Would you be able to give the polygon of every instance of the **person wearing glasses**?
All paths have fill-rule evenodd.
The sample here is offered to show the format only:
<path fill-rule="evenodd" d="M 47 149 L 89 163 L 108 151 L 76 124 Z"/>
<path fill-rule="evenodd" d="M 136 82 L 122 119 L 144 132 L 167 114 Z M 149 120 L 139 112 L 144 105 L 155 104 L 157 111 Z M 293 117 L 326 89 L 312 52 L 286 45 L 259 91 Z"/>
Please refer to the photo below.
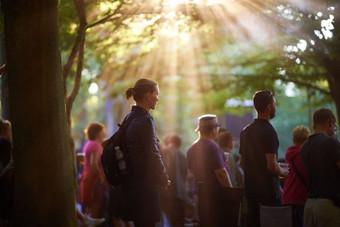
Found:
<path fill-rule="evenodd" d="M 300 150 L 300 155 L 306 169 L 307 177 L 307 188 L 308 192 L 304 212 L 304 226 L 314 226 L 316 227 L 323 226 L 331 227 L 340 226 L 340 144 L 336 139 L 336 129 L 337 131 L 336 119 L 333 113 L 330 109 L 322 108 L 314 112 L 313 117 L 313 126 L 314 132 L 302 146 Z"/>
<path fill-rule="evenodd" d="M 257 119 L 243 129 L 240 135 L 240 146 L 239 150 L 241 161 L 240 159 L 240 164 L 244 172 L 244 181 L 245 185 L 244 189 L 248 207 L 247 222 L 247 226 L 260 226 L 260 217 L 259 204 L 268 205 L 277 205 L 281 204 L 281 197 L 279 177 L 286 177 L 288 174 L 288 168 L 282 168 L 277 161 L 279 142 L 277 133 L 269 121 L 275 117 L 276 109 L 276 101 L 272 91 L 260 90 L 255 93 L 253 97 L 254 106 L 257 113 Z"/>

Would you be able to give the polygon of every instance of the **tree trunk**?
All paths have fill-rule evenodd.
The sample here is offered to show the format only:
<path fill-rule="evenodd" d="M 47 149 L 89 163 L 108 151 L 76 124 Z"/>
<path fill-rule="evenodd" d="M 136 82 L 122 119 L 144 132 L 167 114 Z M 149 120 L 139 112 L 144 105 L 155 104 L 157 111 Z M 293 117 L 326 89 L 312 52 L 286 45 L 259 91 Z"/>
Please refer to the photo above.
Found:
<path fill-rule="evenodd" d="M 337 116 L 337 121 L 340 121 L 340 74 L 338 69 L 340 64 L 340 60 L 338 59 L 332 59 L 326 58 L 328 59 L 324 59 L 324 64 L 328 72 L 327 77 L 328 82 L 330 90 L 330 92 L 336 106 Z"/>
<path fill-rule="evenodd" d="M 337 122 L 339 122 L 340 120 L 340 79 L 336 78 L 330 86 L 330 90 L 331 90 L 332 97 L 335 103 L 337 113 Z"/>
<path fill-rule="evenodd" d="M 1 118 L 3 119 L 10 120 L 9 111 L 9 105 L 8 79 L 7 72 L 3 72 L 1 76 Z M 0 56 L 1 54 L 0 61 L 0 68 L 5 62 L 5 48 L 4 37 L 3 32 L 0 36 L 0 49 L 1 51 Z M 2 11 L 0 9 L 0 17 L 4 16 L 3 15 Z"/>
<path fill-rule="evenodd" d="M 58 0 L 5 0 L 3 5 L 5 26 L 5 36 L 11 119 L 13 127 L 15 175 L 14 210 L 12 221 L 14 226 L 76 226 L 75 211 L 75 178 L 73 168 L 74 157 L 70 151 L 65 108 L 65 102 L 63 94 L 61 64 L 58 35 Z"/>

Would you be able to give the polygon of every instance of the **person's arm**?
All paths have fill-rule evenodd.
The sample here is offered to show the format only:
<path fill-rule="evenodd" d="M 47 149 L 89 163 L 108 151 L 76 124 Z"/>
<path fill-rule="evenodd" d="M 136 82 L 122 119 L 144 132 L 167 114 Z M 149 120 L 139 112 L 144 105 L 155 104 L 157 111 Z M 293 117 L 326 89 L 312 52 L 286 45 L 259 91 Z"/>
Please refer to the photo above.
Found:
<path fill-rule="evenodd" d="M 240 158 L 239 162 L 239 166 L 244 172 L 244 164 L 243 155 L 244 151 L 243 150 L 244 143 L 243 139 L 244 141 L 243 137 L 244 131 L 242 130 L 240 134 L 239 152 Z"/>
<path fill-rule="evenodd" d="M 149 172 L 154 174 L 153 177 L 155 177 L 156 182 L 162 189 L 166 189 L 170 184 L 170 183 L 166 169 L 164 166 L 159 150 L 159 147 L 157 141 L 158 141 L 153 123 L 151 119 L 147 118 L 146 118 L 144 123 L 143 132 L 143 146 L 145 150 L 147 159 L 148 159 L 148 167 L 150 171 Z"/>
<path fill-rule="evenodd" d="M 339 161 L 335 164 L 337 164 L 338 168 L 340 168 L 340 161 Z"/>
<path fill-rule="evenodd" d="M 232 184 L 226 169 L 224 168 L 218 168 L 220 169 L 215 169 L 214 171 L 216 175 L 218 180 L 223 187 L 231 188 L 232 186 Z"/>
<path fill-rule="evenodd" d="M 90 165 L 91 169 L 95 172 L 99 179 L 102 184 L 105 181 L 104 178 L 101 173 L 99 163 L 99 153 L 97 152 L 92 152 L 90 156 Z"/>
<path fill-rule="evenodd" d="M 289 170 L 285 168 L 281 168 L 279 164 L 277 162 L 276 158 L 276 154 L 271 153 L 267 153 L 266 156 L 267 167 L 270 172 L 275 175 L 279 176 L 284 177 L 288 176 Z"/>
<path fill-rule="evenodd" d="M 0 76 L 7 70 L 7 66 L 8 65 L 4 64 L 0 67 Z"/>
<path fill-rule="evenodd" d="M 243 155 L 240 155 L 239 166 L 244 172 L 244 162 L 242 156 Z"/>

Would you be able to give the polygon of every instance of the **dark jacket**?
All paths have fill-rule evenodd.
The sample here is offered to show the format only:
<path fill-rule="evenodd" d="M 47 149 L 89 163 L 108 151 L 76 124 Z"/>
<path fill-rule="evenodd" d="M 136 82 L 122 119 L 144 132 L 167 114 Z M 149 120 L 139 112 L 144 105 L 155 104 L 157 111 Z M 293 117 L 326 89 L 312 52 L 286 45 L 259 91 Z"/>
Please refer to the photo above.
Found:
<path fill-rule="evenodd" d="M 159 186 L 166 184 L 168 179 L 167 173 L 162 161 L 159 151 L 159 141 L 156 135 L 153 119 L 149 113 L 144 109 L 137 106 L 133 106 L 131 111 L 126 118 L 133 118 L 125 132 L 125 137 L 127 149 L 127 165 L 129 173 L 128 182 L 123 185 L 124 215 L 126 219 L 134 221 L 158 221 L 160 218 L 159 191 Z"/>

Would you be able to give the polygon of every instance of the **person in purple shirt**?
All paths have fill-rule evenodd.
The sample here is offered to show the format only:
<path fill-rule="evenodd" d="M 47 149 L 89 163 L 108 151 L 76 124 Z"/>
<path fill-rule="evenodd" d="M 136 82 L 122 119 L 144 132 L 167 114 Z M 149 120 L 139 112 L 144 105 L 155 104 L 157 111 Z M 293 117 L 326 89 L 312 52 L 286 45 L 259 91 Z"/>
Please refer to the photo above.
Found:
<path fill-rule="evenodd" d="M 227 223 L 223 223 L 223 215 L 219 205 L 219 198 L 217 193 L 213 193 L 218 187 L 233 187 L 223 159 L 223 152 L 218 146 L 215 141 L 220 124 L 218 123 L 216 115 L 204 115 L 198 118 L 198 126 L 196 130 L 199 134 L 199 139 L 192 144 L 187 153 L 187 158 L 189 173 L 194 175 L 197 190 L 198 187 L 198 211 L 200 222 L 200 226 L 223 226 Z"/>

